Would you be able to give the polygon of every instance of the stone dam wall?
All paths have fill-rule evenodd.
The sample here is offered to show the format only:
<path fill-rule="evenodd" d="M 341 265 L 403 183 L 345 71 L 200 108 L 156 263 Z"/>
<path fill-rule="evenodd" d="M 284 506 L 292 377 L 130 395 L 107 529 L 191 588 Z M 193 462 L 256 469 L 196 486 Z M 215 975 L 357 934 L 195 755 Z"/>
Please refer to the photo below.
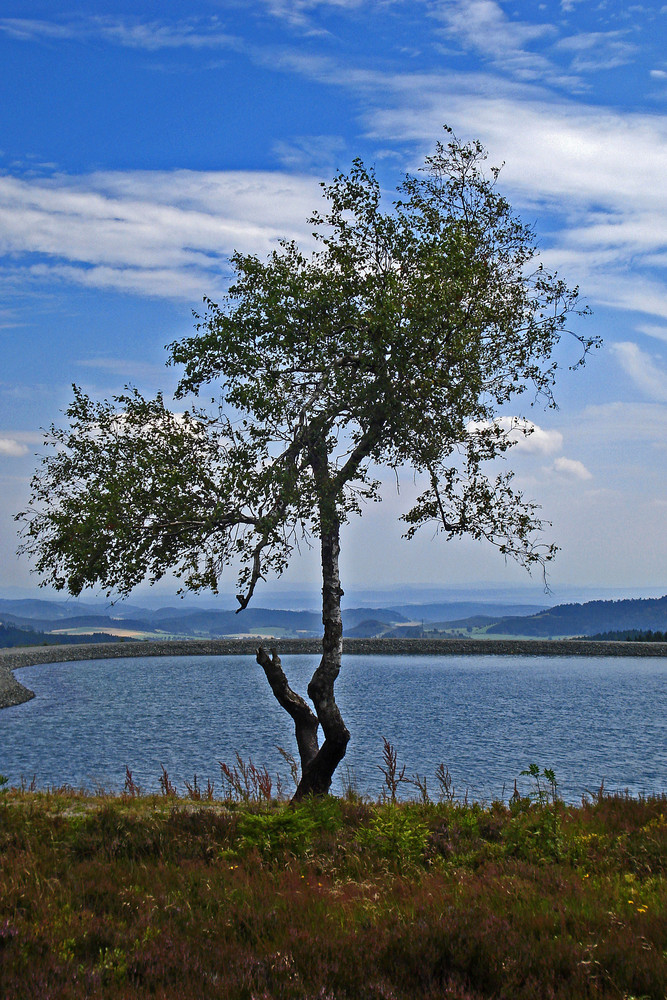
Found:
<path fill-rule="evenodd" d="M 0 649 L 0 708 L 20 704 L 33 698 L 35 694 L 19 682 L 13 674 L 13 669 L 38 664 L 108 658 L 163 656 L 222 655 L 255 655 L 260 639 L 216 639 L 211 640 L 144 641 L 10 648 Z M 512 655 L 548 657 L 567 656 L 650 656 L 667 657 L 667 643 L 611 642 L 572 640 L 523 640 L 427 639 L 351 639 L 344 639 L 344 652 L 360 655 Z M 321 639 L 266 639 L 263 645 L 276 648 L 280 654 L 318 654 L 321 650 Z"/>

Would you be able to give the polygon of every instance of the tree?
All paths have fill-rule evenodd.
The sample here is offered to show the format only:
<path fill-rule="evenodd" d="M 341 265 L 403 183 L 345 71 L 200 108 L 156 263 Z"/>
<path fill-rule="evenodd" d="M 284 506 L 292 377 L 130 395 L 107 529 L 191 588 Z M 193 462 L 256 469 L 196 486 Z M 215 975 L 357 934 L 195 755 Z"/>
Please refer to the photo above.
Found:
<path fill-rule="evenodd" d="M 479 143 L 463 144 L 450 133 L 416 176 L 406 176 L 390 209 L 383 210 L 379 181 L 359 160 L 324 187 L 326 212 L 311 219 L 318 249 L 310 255 L 286 241 L 265 260 L 237 253 L 231 258 L 235 279 L 221 305 L 208 300 L 192 336 L 170 345 L 170 362 L 184 366 L 176 398 L 196 397 L 218 384 L 221 404 L 212 415 L 198 404 L 177 415 L 167 408 L 161 395 L 149 401 L 132 389 L 108 401 L 96 402 L 75 387 L 66 430 L 52 425 L 47 440 L 52 447 L 33 479 L 29 508 L 17 517 L 24 522 L 22 551 L 32 556 L 44 582 L 76 594 L 95 584 L 123 596 L 146 577 L 153 583 L 171 569 L 187 590 L 216 589 L 224 566 L 239 562 L 239 611 L 248 606 L 257 585 L 269 572 L 280 575 L 302 536 L 319 538 L 322 570 L 323 654 L 306 690 L 315 710 L 289 686 L 276 651 L 256 654 L 277 699 L 294 721 L 302 771 L 296 795 L 327 792 L 350 737 L 335 701 L 334 687 L 343 657 L 339 560 L 341 526 L 369 500 L 379 499 L 374 467 L 411 467 L 424 479 L 424 490 L 404 517 L 408 539 L 426 522 L 435 522 L 446 535 L 486 539 L 527 568 L 545 566 L 556 550 L 535 540 L 542 526 L 537 507 L 512 488 L 510 471 L 489 476 L 482 465 L 506 452 L 531 423 L 497 418 L 498 409 L 530 388 L 550 406 L 557 367 L 554 353 L 572 313 L 580 315 L 577 292 L 536 263 L 535 237 L 496 189 L 498 170 L 484 173 L 485 152 Z M 595 341 L 572 333 L 580 346 L 579 366 Z"/>

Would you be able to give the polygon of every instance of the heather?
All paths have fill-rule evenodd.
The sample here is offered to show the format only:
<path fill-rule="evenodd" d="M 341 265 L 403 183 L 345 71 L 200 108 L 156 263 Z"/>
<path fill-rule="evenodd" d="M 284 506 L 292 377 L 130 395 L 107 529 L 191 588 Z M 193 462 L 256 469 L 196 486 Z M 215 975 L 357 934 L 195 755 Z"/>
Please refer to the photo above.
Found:
<path fill-rule="evenodd" d="M 596 794 L 575 807 L 559 801 L 554 772 L 531 766 L 526 773 L 532 790 L 507 802 L 468 803 L 455 800 L 445 768 L 432 794 L 423 783 L 412 788 L 418 801 L 398 801 L 406 781 L 386 745 L 381 801 L 364 801 L 350 791 L 345 798 L 308 799 L 296 805 L 277 800 L 266 771 L 240 759 L 221 771 L 222 787 L 201 787 L 194 778 L 181 796 L 163 771 L 160 796 L 142 795 L 129 774 L 123 795 L 87 794 L 66 788 L 41 792 L 15 787 L 0 792 L 0 998 L 132 997 L 327 1000 L 407 1000 L 411 998 L 647 998 L 663 1000 L 667 991 L 667 922 L 666 918 L 667 798 Z"/>

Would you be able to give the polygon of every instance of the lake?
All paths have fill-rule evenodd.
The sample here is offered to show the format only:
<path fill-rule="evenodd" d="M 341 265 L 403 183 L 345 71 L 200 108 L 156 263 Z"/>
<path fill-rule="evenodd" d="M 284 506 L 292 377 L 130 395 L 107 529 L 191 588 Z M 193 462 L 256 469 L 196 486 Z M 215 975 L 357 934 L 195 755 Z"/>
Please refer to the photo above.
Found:
<path fill-rule="evenodd" d="M 449 768 L 456 794 L 484 801 L 511 795 L 516 778 L 522 790 L 528 787 L 519 774 L 532 762 L 554 769 L 564 799 L 577 802 L 586 791 L 626 789 L 633 794 L 667 791 L 667 659 L 634 657 L 392 656 L 347 656 L 337 684 L 337 697 L 352 739 L 333 791 L 340 793 L 347 781 L 361 794 L 380 795 L 383 735 L 395 746 L 408 775 L 425 774 L 431 794 L 437 796 L 436 769 L 441 762 Z M 274 701 L 262 671 L 251 656 L 119 658 L 34 666 L 16 670 L 16 677 L 38 695 L 33 701 L 0 711 L 0 771 L 14 784 L 36 777 L 37 788 L 62 785 L 122 790 L 126 765 L 144 791 L 158 791 L 162 764 L 180 792 L 196 772 L 200 784 L 209 779 L 220 789 L 219 760 L 233 764 L 235 751 L 282 775 L 290 791 L 288 772 L 276 746 L 295 752 L 292 722 Z M 312 655 L 284 655 L 283 664 L 293 686 L 302 693 L 319 657 Z"/>

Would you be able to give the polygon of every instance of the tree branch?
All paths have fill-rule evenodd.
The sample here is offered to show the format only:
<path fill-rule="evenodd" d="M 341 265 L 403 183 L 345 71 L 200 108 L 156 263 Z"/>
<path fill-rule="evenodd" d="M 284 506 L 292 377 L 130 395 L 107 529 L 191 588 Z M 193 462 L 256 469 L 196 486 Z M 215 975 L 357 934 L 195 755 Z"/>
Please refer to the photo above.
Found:
<path fill-rule="evenodd" d="M 263 669 L 275 698 L 283 709 L 290 715 L 294 722 L 296 739 L 301 761 L 302 774 L 318 753 L 318 735 L 319 721 L 303 698 L 292 690 L 282 667 L 281 661 L 275 648 L 271 648 L 271 657 L 263 647 L 259 647 L 256 656 L 257 662 Z"/>

